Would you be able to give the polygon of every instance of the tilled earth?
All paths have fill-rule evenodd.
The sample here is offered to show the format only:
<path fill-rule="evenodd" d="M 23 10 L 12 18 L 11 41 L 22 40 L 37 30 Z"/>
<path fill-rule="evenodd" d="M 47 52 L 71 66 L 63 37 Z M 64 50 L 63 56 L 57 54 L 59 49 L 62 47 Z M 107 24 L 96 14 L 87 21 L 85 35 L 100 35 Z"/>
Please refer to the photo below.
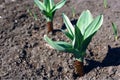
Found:
<path fill-rule="evenodd" d="M 73 65 L 74 61 L 74 56 L 71 54 L 63 52 L 60 52 L 53 49 L 45 42 L 43 38 L 46 33 L 46 21 L 43 16 L 40 12 L 38 8 L 34 5 L 33 0 L 0 0 L 0 80 L 82 80 L 120 80 L 120 40 L 119 36 L 120 32 L 120 1 L 118 0 L 108 0 L 108 7 L 104 8 L 102 0 L 67 0 L 67 2 L 64 7 L 63 7 L 56 12 L 54 20 L 54 24 L 55 34 L 52 36 L 50 35 L 51 38 L 55 40 L 60 40 L 69 41 L 59 29 L 64 28 L 64 24 L 61 15 L 64 12 L 70 19 L 73 22 L 78 19 L 79 16 L 82 11 L 88 9 L 91 11 L 94 16 L 94 17 L 100 14 L 104 14 L 104 20 L 103 24 L 101 28 L 97 33 L 90 44 L 86 52 L 87 54 L 84 61 L 85 69 L 85 76 L 79 78 L 75 72 Z M 119 40 L 115 41 L 112 28 L 111 22 L 115 22 L 115 23 L 118 27 L 118 39 Z M 31 15 L 29 11 L 35 12 L 37 16 L 37 20 Z M 75 10 L 75 16 L 72 15 L 72 10 L 73 6 Z M 55 0 L 57 2 L 61 0 Z"/>

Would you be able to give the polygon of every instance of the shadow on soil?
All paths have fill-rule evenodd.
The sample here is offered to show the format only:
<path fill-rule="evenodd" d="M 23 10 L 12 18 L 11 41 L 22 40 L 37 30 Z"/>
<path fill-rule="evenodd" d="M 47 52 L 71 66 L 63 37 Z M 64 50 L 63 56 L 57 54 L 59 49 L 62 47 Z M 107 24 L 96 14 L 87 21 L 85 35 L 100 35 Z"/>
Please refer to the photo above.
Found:
<path fill-rule="evenodd" d="M 77 19 L 73 19 L 75 20 L 71 20 L 72 25 L 75 25 L 77 23 Z M 67 29 L 66 28 L 65 24 L 63 24 L 61 29 L 63 30 Z"/>
<path fill-rule="evenodd" d="M 102 62 L 100 62 L 92 60 L 85 60 L 90 64 L 87 64 L 89 65 L 84 67 L 85 71 L 85 74 L 89 72 L 93 69 L 99 66 L 100 67 L 105 67 L 112 66 L 116 66 L 120 65 L 120 47 L 115 48 L 111 48 L 108 44 L 108 52 L 106 56 Z"/>
<path fill-rule="evenodd" d="M 57 32 L 61 32 L 61 30 L 65 30 L 66 28 L 65 24 L 63 24 L 61 29 L 54 29 L 53 31 L 53 35 L 57 34 L 55 33 Z M 77 23 L 77 19 L 75 19 L 70 22 L 74 25 Z"/>

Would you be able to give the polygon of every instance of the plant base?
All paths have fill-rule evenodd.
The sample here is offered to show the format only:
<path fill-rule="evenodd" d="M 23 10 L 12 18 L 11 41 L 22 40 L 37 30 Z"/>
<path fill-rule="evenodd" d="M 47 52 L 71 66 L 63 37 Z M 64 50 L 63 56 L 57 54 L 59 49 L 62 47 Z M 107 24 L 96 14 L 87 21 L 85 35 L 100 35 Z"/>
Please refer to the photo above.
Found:
<path fill-rule="evenodd" d="M 47 33 L 48 33 L 52 32 L 53 34 L 53 22 L 51 21 L 52 22 L 47 22 L 47 26 L 46 24 L 47 28 Z"/>
<path fill-rule="evenodd" d="M 83 62 L 81 62 L 77 60 L 76 59 L 74 63 L 75 71 L 79 76 L 80 77 L 84 76 L 84 67 Z"/>

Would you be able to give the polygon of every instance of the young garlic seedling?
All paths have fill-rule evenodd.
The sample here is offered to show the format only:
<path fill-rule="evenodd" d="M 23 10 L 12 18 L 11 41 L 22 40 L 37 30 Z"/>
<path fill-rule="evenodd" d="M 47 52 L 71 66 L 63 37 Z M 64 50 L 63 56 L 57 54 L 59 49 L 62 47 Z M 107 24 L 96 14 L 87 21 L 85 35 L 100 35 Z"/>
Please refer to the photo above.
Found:
<path fill-rule="evenodd" d="M 117 42 L 118 36 L 118 32 L 116 24 L 112 22 L 112 26 L 114 34 L 115 39 Z"/>
<path fill-rule="evenodd" d="M 35 4 L 38 6 L 42 13 L 45 17 L 47 21 L 47 25 L 48 31 L 46 32 L 50 33 L 48 32 L 53 32 L 53 18 L 56 11 L 56 10 L 60 8 L 65 4 L 66 0 L 63 0 L 59 2 L 56 4 L 55 5 L 54 0 L 43 0 L 43 2 L 42 2 L 38 0 L 34 0 Z"/>
<path fill-rule="evenodd" d="M 72 13 L 72 17 L 75 18 L 76 12 L 74 7 L 72 5 L 71 9 Z"/>
<path fill-rule="evenodd" d="M 107 7 L 108 3 L 107 5 L 107 0 L 103 0 L 104 8 L 108 8 Z"/>
<path fill-rule="evenodd" d="M 63 51 L 71 53 L 75 56 L 76 59 L 74 64 L 76 72 L 80 75 L 78 76 L 82 76 L 84 75 L 83 66 L 83 62 L 86 52 L 86 50 L 92 38 L 101 26 L 103 22 L 103 15 L 101 15 L 97 16 L 94 20 L 89 10 L 85 10 L 87 11 L 83 11 L 80 16 L 74 28 L 74 26 L 73 26 L 68 18 L 64 13 L 63 15 L 63 19 L 67 29 L 67 31 L 62 30 L 65 35 L 72 41 L 68 43 L 69 42 L 59 41 L 53 41 L 45 35 L 44 37 L 45 41 L 49 44 L 55 49 L 60 50 L 58 51 Z"/>

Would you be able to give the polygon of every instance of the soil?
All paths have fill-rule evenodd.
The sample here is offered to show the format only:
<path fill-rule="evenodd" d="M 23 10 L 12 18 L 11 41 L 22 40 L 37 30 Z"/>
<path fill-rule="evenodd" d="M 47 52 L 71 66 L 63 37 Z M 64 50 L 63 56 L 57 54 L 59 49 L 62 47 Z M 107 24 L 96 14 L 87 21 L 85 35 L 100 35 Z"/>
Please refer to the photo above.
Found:
<path fill-rule="evenodd" d="M 71 21 L 73 21 L 77 20 L 82 11 L 85 10 L 89 9 L 93 15 L 94 17 L 100 14 L 104 14 L 104 20 L 103 24 L 101 28 L 94 37 L 91 42 L 86 52 L 87 53 L 84 62 L 85 75 L 83 77 L 79 78 L 77 74 L 75 74 L 75 71 L 73 65 L 75 59 L 73 55 L 65 52 L 60 52 L 53 49 L 49 47 L 49 45 L 44 41 L 43 37 L 46 33 L 46 21 L 42 14 L 40 12 L 38 8 L 34 5 L 33 0 L 0 0 L 0 54 L 0 80 L 120 80 L 120 40 L 119 36 L 117 41 L 115 41 L 112 27 L 111 22 L 114 22 L 118 27 L 118 37 L 120 33 L 120 26 L 119 28 L 120 22 L 120 1 L 118 0 L 108 0 L 108 7 L 104 8 L 103 4 L 103 0 L 67 0 L 67 2 L 64 7 L 56 11 L 53 24 L 55 31 L 55 33 L 51 38 L 55 40 L 61 40 L 68 41 L 68 40 L 65 36 L 60 30 L 63 26 L 64 24 L 61 15 L 63 12 L 69 17 Z M 29 10 L 36 13 L 37 17 L 37 21 L 32 15 L 31 17 Z M 72 16 L 72 12 L 71 8 L 74 7 L 76 16 Z M 57 2 L 61 0 L 55 0 Z"/>

